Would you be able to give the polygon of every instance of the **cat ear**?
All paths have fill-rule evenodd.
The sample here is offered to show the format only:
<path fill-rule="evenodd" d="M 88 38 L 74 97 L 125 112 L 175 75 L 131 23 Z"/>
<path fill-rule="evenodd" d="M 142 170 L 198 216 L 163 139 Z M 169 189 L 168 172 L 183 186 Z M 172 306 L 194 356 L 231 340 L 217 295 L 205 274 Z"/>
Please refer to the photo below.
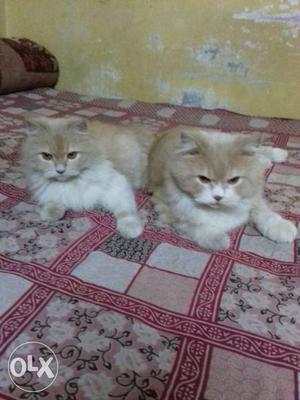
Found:
<path fill-rule="evenodd" d="M 28 136 L 33 135 L 35 135 L 42 131 L 43 129 L 47 128 L 48 124 L 47 118 L 46 118 L 42 116 L 28 114 L 23 116 L 23 117 L 25 121 L 25 132 Z"/>
<path fill-rule="evenodd" d="M 88 130 L 87 122 L 85 119 L 78 117 L 71 117 L 67 119 L 66 120 L 67 128 L 70 130 L 77 132 L 75 133 L 83 134 L 87 134 Z"/>
<path fill-rule="evenodd" d="M 263 139 L 263 135 L 258 133 L 254 133 L 256 134 L 240 135 L 237 139 L 237 143 L 238 147 L 242 154 L 249 155 L 253 155 L 256 151 L 257 147 L 259 147 L 262 143 Z"/>
<path fill-rule="evenodd" d="M 197 144 L 192 137 L 191 137 L 184 132 L 181 132 L 180 137 L 180 142 L 178 147 L 176 153 L 182 155 L 192 155 L 199 154 L 198 146 Z"/>
<path fill-rule="evenodd" d="M 29 135 L 35 135 L 44 130 L 50 128 L 50 132 L 53 128 L 57 127 L 74 131 L 77 133 L 83 134 L 87 133 L 87 122 L 85 119 L 78 117 L 56 118 L 50 118 L 34 114 L 27 114 L 23 116 L 26 124 L 25 132 Z"/>

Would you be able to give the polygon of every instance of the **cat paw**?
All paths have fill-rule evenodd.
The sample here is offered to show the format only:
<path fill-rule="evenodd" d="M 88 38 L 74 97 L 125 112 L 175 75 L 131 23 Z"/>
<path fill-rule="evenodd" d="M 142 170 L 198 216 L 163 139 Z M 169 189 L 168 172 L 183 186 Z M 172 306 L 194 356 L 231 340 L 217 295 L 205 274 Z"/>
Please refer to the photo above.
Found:
<path fill-rule="evenodd" d="M 278 219 L 270 221 L 264 228 L 264 236 L 265 236 L 272 240 L 276 242 L 293 242 L 293 241 L 296 237 L 297 233 L 297 229 L 294 224 L 289 221 L 282 218 L 278 218 Z"/>
<path fill-rule="evenodd" d="M 266 169 L 272 166 L 272 162 L 271 160 L 264 156 L 259 156 L 259 158 L 258 159 L 261 166 Z"/>
<path fill-rule="evenodd" d="M 286 161 L 288 157 L 288 151 L 284 149 L 278 148 L 273 148 L 272 151 L 272 161 L 274 162 L 278 162 L 278 163 Z"/>
<path fill-rule="evenodd" d="M 227 249 L 230 245 L 230 239 L 228 235 L 224 234 L 219 234 L 212 236 L 206 236 L 205 238 L 205 232 L 202 237 L 199 237 L 196 241 L 199 246 L 206 248 L 211 250 L 220 251 Z"/>
<path fill-rule="evenodd" d="M 41 210 L 40 212 L 40 216 L 42 220 L 50 222 L 54 222 L 63 218 L 65 211 L 64 207 L 60 205 L 53 203 L 49 203 L 45 205 L 44 205 Z"/>
<path fill-rule="evenodd" d="M 142 222 L 138 216 L 135 216 L 129 215 L 127 216 L 122 218 L 117 221 L 117 228 L 119 232 L 122 236 L 126 238 L 131 239 L 135 238 L 141 235 L 144 227 Z"/>

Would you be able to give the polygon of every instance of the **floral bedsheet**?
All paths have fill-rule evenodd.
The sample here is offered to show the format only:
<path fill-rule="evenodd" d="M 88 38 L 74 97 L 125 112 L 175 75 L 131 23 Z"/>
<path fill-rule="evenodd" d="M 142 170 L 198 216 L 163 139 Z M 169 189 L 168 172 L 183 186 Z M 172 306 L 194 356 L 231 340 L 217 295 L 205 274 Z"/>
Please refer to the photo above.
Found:
<path fill-rule="evenodd" d="M 232 232 L 230 249 L 222 252 L 207 251 L 167 229 L 159 228 L 147 193 L 137 193 L 136 200 L 139 208 L 148 218 L 143 236 L 133 240 L 124 239 L 117 234 L 114 217 L 103 209 L 87 212 L 68 212 L 63 220 L 56 223 L 45 223 L 40 221 L 36 208 L 26 190 L 19 159 L 20 144 L 23 136 L 23 114 L 32 111 L 47 116 L 77 115 L 125 124 L 131 121 L 140 121 L 156 132 L 181 124 L 193 125 L 232 131 L 262 131 L 265 142 L 289 150 L 288 162 L 271 166 L 266 175 L 266 194 L 274 209 L 296 224 L 300 222 L 300 121 L 246 117 L 219 110 L 205 110 L 117 99 L 95 99 L 49 89 L 39 89 L 0 97 L 0 399 L 96 400 L 172 400 L 300 400 L 300 238 L 291 244 L 274 244 L 249 226 Z M 57 375 L 53 381 L 45 374 L 38 378 L 34 369 L 29 367 L 27 355 L 31 354 L 34 366 L 41 356 L 45 361 L 53 352 L 56 360 Z M 20 377 L 11 376 L 12 353 L 27 360 L 27 371 Z"/>

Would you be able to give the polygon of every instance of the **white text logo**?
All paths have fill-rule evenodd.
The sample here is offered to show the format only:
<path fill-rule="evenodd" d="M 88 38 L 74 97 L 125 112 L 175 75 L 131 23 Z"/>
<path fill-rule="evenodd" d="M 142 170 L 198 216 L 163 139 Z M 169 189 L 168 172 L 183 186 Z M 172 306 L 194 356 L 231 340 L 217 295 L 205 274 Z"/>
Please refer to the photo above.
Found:
<path fill-rule="evenodd" d="M 41 392 L 50 386 L 56 379 L 58 372 L 58 361 L 54 351 L 46 345 L 40 342 L 30 341 L 22 344 L 15 348 L 15 349 L 11 354 L 8 361 L 8 371 L 10 378 L 17 387 L 22 390 L 28 392 Z M 30 354 L 24 354 L 29 347 L 30 349 Z M 36 354 L 40 354 L 42 351 L 42 356 L 36 356 Z"/>

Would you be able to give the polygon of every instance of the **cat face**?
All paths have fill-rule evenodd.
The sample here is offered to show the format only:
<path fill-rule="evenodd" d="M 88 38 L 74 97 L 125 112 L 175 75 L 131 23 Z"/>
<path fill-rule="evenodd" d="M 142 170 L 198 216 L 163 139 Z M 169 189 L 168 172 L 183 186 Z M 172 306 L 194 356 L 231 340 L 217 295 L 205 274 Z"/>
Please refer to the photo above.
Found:
<path fill-rule="evenodd" d="M 57 119 L 52 119 L 41 117 L 31 118 L 28 122 L 28 136 L 24 144 L 23 151 L 23 157 L 30 172 L 38 173 L 48 180 L 65 181 L 79 176 L 82 171 L 90 167 L 100 154 L 95 153 L 95 148 L 89 135 L 87 134 L 86 127 L 83 120 L 77 118 Z"/>
<path fill-rule="evenodd" d="M 173 177 L 178 187 L 193 198 L 198 204 L 214 208 L 229 207 L 236 207 L 241 201 L 251 197 L 256 192 L 255 183 L 259 184 L 262 173 L 261 168 L 257 168 L 255 157 L 249 150 L 249 143 L 245 143 L 245 139 L 238 136 L 219 134 L 214 133 L 212 137 L 206 134 L 193 135 L 192 137 L 185 135 L 181 135 L 181 142 L 174 158 L 172 165 L 172 171 Z"/>

